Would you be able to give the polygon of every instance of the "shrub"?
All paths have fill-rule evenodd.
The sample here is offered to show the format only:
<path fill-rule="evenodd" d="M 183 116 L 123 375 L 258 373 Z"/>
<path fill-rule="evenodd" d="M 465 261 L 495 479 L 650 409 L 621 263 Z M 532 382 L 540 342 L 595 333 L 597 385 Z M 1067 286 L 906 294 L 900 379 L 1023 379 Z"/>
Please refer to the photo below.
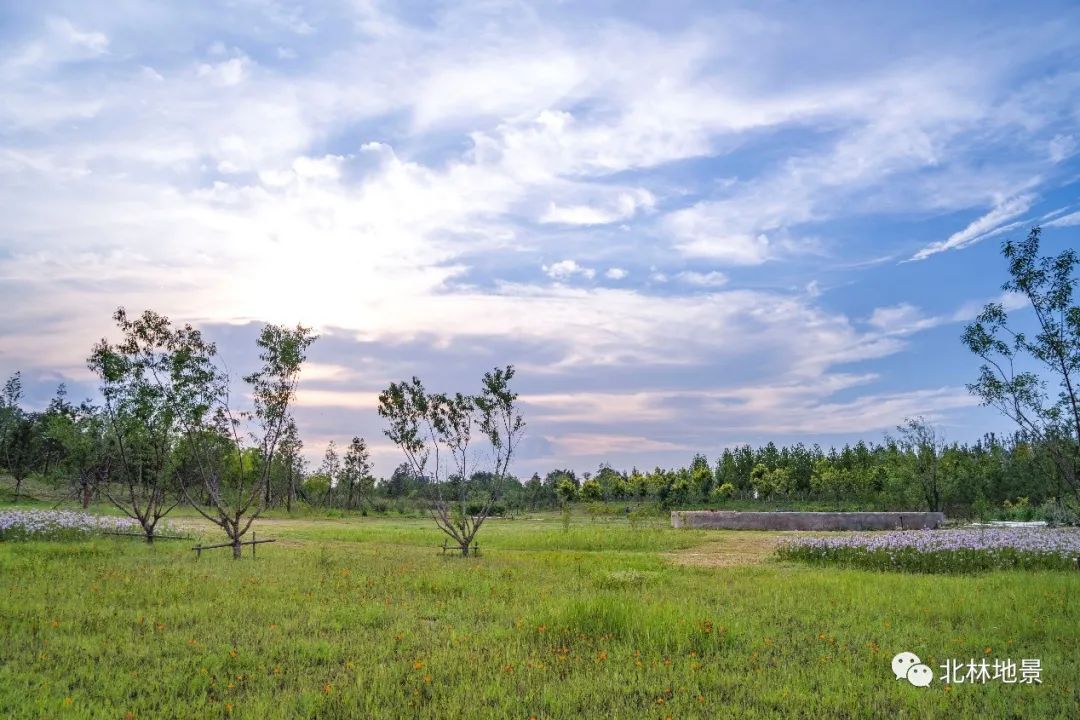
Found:
<path fill-rule="evenodd" d="M 591 502 L 601 501 L 603 498 L 603 492 L 599 482 L 594 479 L 584 482 L 580 489 L 580 495 L 581 499 Z"/>
<path fill-rule="evenodd" d="M 731 499 L 736 494 L 736 488 L 731 482 L 726 482 L 714 488 L 711 494 L 711 499 L 718 501 Z"/>
<path fill-rule="evenodd" d="M 483 511 L 485 503 L 477 501 L 471 501 L 466 507 L 466 512 L 471 515 L 478 515 Z M 488 516 L 501 516 L 505 514 L 507 509 L 505 504 L 497 502 L 490 506 Z"/>

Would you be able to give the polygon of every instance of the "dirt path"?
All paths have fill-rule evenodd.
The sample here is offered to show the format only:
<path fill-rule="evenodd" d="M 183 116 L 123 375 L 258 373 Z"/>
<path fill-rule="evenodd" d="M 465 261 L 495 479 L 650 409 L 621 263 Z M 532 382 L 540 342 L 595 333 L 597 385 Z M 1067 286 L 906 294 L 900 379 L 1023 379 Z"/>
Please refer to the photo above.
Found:
<path fill-rule="evenodd" d="M 706 567 L 730 567 L 761 564 L 770 558 L 777 544 L 784 536 L 780 533 L 757 532 L 751 531 L 732 531 L 719 533 L 717 539 L 704 544 L 669 554 L 670 561 L 680 565 Z"/>

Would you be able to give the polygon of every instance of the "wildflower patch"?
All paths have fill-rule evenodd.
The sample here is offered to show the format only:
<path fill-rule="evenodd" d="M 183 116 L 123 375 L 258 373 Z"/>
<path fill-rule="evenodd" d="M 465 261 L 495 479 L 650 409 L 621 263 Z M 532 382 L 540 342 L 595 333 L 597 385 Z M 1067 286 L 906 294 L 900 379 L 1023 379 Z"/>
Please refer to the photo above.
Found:
<path fill-rule="evenodd" d="M 830 537 L 805 537 L 783 543 L 776 550 L 780 559 L 823 565 L 831 564 L 869 569 L 930 573 L 965 573 L 1004 569 L 1041 570 L 1075 570 L 1080 552 L 1080 530 L 1069 528 L 971 528 L 967 529 L 906 531 L 878 533 L 856 533 Z"/>

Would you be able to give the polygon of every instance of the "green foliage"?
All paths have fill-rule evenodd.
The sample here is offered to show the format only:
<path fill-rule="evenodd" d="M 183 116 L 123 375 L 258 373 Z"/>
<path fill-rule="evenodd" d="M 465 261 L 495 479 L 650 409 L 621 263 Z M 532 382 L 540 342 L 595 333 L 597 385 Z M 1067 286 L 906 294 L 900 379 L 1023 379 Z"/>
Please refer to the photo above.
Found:
<path fill-rule="evenodd" d="M 1024 437 L 1040 444 L 1048 450 L 1063 485 L 1080 501 L 1080 307 L 1072 304 L 1076 281 L 1075 272 L 1080 256 L 1072 247 L 1053 257 L 1040 256 L 1041 229 L 1035 226 L 1023 241 L 1006 241 L 1001 248 L 1011 278 L 1001 287 L 1004 291 L 1020 295 L 1029 303 L 1036 322 L 1036 332 L 1026 333 L 1011 326 L 1003 303 L 990 303 L 964 331 L 963 343 L 983 360 L 977 381 L 967 387 L 986 405 L 994 407 L 1016 423 Z M 1038 372 L 1029 365 L 1033 360 Z"/>
<path fill-rule="evenodd" d="M 721 501 L 728 500 L 734 497 L 736 493 L 736 488 L 731 482 L 725 482 L 714 488 L 711 494 L 713 500 Z"/>
<path fill-rule="evenodd" d="M 562 477 L 558 482 L 556 488 L 556 492 L 560 500 L 565 504 L 572 502 L 577 498 L 578 492 L 578 487 L 576 483 L 568 477 Z"/>
<path fill-rule="evenodd" d="M 591 479 L 581 485 L 580 492 L 581 499 L 587 502 L 594 502 L 603 500 L 604 496 L 598 479 Z"/>
<path fill-rule="evenodd" d="M 385 433 L 404 453 L 409 464 L 417 476 L 424 476 L 432 454 L 436 460 L 430 467 L 432 479 L 430 496 L 432 515 L 438 528 L 457 543 L 463 555 L 468 555 L 474 540 L 502 491 L 514 452 L 524 432 L 525 424 L 516 404 L 518 395 L 508 387 L 515 374 L 514 366 L 506 366 L 483 374 L 480 393 L 475 395 L 428 393 L 419 378 L 392 384 L 380 394 L 378 412 L 388 423 Z M 488 441 L 492 464 L 484 478 L 469 477 L 468 468 L 475 465 L 475 450 L 470 450 L 474 429 Z M 477 488 L 484 484 L 479 511 L 469 512 L 470 486 Z"/>
<path fill-rule="evenodd" d="M 304 478 L 302 485 L 305 493 L 310 497 L 320 498 L 325 496 L 329 493 L 331 480 L 327 474 L 323 473 L 313 473 Z"/>
<path fill-rule="evenodd" d="M 229 376 L 218 366 L 216 347 L 190 325 L 174 325 L 167 317 L 148 310 L 132 320 L 122 307 L 112 315 L 123 338 L 114 344 L 104 339 L 94 346 L 87 365 L 100 378 L 109 440 L 116 448 L 117 469 L 101 489 L 113 504 L 141 524 L 150 542 L 157 523 L 183 500 L 221 528 L 234 543 L 234 557 L 239 557 L 239 541 L 265 506 L 271 480 L 274 454 L 289 425 L 288 407 L 293 398 L 306 351 L 316 338 L 302 325 L 292 329 L 272 325 L 264 326 L 257 341 L 261 366 L 243 379 L 250 387 L 251 409 L 238 412 L 229 402 Z"/>

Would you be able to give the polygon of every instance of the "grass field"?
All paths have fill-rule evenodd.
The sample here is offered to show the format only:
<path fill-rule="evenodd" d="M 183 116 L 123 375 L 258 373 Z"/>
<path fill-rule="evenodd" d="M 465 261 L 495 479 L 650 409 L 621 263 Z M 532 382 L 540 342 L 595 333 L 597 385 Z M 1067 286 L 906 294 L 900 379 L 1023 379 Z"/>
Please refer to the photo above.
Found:
<path fill-rule="evenodd" d="M 720 718 L 1075 718 L 1080 716 L 1080 572 L 997 572 L 973 576 L 920 576 L 781 564 L 770 557 L 776 534 L 672 530 L 661 521 L 634 529 L 623 519 L 576 519 L 567 531 L 554 516 L 490 521 L 481 534 L 481 558 L 440 557 L 434 548 L 442 539 L 428 521 L 409 518 L 263 519 L 258 535 L 280 539 L 236 563 L 221 549 L 196 560 L 187 541 L 161 542 L 149 547 L 135 539 L 0 543 L 0 717 L 6 718 Z M 918 688 L 892 676 L 889 660 L 900 651 L 913 651 L 935 670 L 946 659 L 1040 658 L 1042 685 L 977 684 Z M 177 522 L 216 540 L 204 522 L 182 515 Z"/>

